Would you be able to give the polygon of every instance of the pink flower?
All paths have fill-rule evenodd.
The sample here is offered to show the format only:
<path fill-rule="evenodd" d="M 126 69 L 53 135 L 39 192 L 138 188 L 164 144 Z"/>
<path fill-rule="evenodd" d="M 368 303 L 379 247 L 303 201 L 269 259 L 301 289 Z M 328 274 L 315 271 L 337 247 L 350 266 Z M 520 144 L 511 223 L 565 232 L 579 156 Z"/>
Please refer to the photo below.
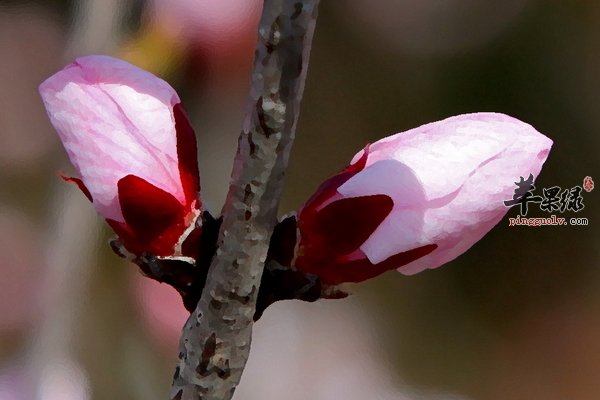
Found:
<path fill-rule="evenodd" d="M 514 182 L 521 176 L 538 175 L 552 145 L 552 141 L 527 124 L 503 114 L 479 113 L 453 117 L 385 138 L 365 148 L 354 157 L 352 164 L 335 176 L 324 182 L 298 213 L 299 243 L 294 264 L 299 270 L 317 275 L 327 284 L 361 281 L 395 268 L 405 274 L 415 274 L 425 269 L 438 267 L 462 254 L 497 224 L 509 209 L 502 202 L 513 197 Z"/>
<path fill-rule="evenodd" d="M 120 237 L 128 250 L 138 255 L 145 251 L 160 256 L 181 255 L 182 236 L 194 222 L 201 206 L 199 195 L 200 189 L 195 136 L 174 89 L 161 79 L 126 62 L 105 56 L 86 56 L 78 59 L 42 83 L 39 89 L 50 119 L 61 139 L 71 161 L 81 178 L 65 178 L 77 184 Z"/>

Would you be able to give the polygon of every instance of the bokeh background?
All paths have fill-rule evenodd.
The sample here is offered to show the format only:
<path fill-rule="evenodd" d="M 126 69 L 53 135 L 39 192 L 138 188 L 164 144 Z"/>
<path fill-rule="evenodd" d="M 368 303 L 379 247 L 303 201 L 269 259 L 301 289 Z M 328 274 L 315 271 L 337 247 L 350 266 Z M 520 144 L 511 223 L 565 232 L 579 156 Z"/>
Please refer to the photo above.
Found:
<path fill-rule="evenodd" d="M 135 268 L 111 253 L 107 244 L 111 234 L 79 191 L 58 179 L 57 170 L 72 171 L 37 95 L 37 84 L 79 55 L 98 53 L 124 58 L 165 78 L 178 89 L 198 134 L 203 198 L 217 214 L 225 197 L 238 132 L 241 126 L 261 0 L 41 0 L 35 1 L 1 0 L 0 5 L 0 400 L 165 399 L 176 358 L 178 330 L 186 315 L 173 291 L 141 277 Z M 285 302 L 273 305 L 256 326 L 251 357 L 235 399 L 514 400 L 595 400 L 600 398 L 600 218 L 597 190 L 584 194 L 585 209 L 576 215 L 589 218 L 589 226 L 508 227 L 507 218 L 468 252 L 443 268 L 408 277 L 392 272 L 353 288 L 355 295 L 348 299 L 315 303 Z M 600 138 L 600 1 L 525 0 L 487 1 L 464 0 L 322 0 L 305 95 L 280 212 L 297 209 L 320 182 L 344 166 L 367 142 L 451 115 L 476 111 L 500 111 L 527 121 L 554 140 L 554 148 L 536 184 L 540 187 L 579 185 L 588 174 L 600 182 L 598 154 Z M 531 216 L 547 216 L 534 206 Z"/>

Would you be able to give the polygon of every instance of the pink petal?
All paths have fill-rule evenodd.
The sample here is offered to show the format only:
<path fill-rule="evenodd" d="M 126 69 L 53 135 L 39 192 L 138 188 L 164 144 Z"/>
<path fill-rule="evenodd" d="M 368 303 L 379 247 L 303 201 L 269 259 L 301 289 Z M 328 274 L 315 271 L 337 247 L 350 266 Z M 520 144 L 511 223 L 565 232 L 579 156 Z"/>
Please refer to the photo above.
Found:
<path fill-rule="evenodd" d="M 58 132 L 72 162 L 92 196 L 97 210 L 102 216 L 121 222 L 125 221 L 117 197 L 117 182 L 126 175 L 132 174 L 171 194 L 180 202 L 185 203 L 185 197 L 179 174 L 173 106 L 180 102 L 177 94 L 167 83 L 151 74 L 125 62 L 106 56 L 87 56 L 79 59 L 48 79 L 40 85 L 40 92 L 52 123 Z"/>
<path fill-rule="evenodd" d="M 398 253 L 432 243 L 439 245 L 436 250 L 400 269 L 402 273 L 413 274 L 427 268 L 434 268 L 455 258 L 469 248 L 502 219 L 508 209 L 502 201 L 513 197 L 514 183 L 521 176 L 538 175 L 553 142 L 527 124 L 506 115 L 491 113 L 477 113 L 458 116 L 426 125 L 380 140 L 372 145 L 365 169 L 348 180 L 337 191 L 344 197 L 386 194 L 394 200 L 394 209 L 383 222 L 360 248 L 372 263 L 377 264 Z"/>
<path fill-rule="evenodd" d="M 187 202 L 191 203 L 197 199 L 200 188 L 200 183 L 199 170 L 197 156 L 197 146 L 195 133 L 180 102 L 174 106 L 173 110 L 175 122 L 177 146 L 177 151 L 179 163 L 179 171 L 185 197 Z"/>

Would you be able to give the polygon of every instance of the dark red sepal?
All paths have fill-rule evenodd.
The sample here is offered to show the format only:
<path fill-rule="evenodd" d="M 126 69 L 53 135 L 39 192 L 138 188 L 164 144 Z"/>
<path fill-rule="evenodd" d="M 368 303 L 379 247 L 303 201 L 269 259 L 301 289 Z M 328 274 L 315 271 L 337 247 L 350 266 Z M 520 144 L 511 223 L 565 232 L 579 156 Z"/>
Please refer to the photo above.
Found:
<path fill-rule="evenodd" d="M 324 256 L 328 255 L 333 257 L 350 253 L 360 247 L 390 213 L 393 207 L 393 201 L 388 195 L 381 194 L 377 195 L 337 199 L 320 210 L 304 213 L 298 224 L 301 234 L 301 246 L 304 245 L 305 252 L 317 252 Z"/>
<path fill-rule="evenodd" d="M 372 264 L 366 257 L 363 262 L 369 263 L 366 268 L 357 261 L 355 266 L 352 261 L 345 265 L 349 270 L 355 270 L 354 273 L 358 280 L 344 281 L 347 282 L 358 282 L 375 277 L 387 271 L 397 269 L 427 255 L 433 251 L 438 247 L 437 244 L 430 244 L 396 254 L 377 264 Z"/>
<path fill-rule="evenodd" d="M 145 251 L 144 246 L 139 243 L 136 239 L 135 234 L 132 230 L 126 223 L 107 218 L 106 221 L 108 224 L 121 240 L 125 246 L 128 251 L 134 254 L 139 255 Z"/>
<path fill-rule="evenodd" d="M 64 180 L 68 182 L 76 184 L 78 187 L 89 200 L 91 202 L 93 202 L 93 198 L 90 192 L 81 179 L 73 177 L 70 177 L 59 172 L 60 177 Z"/>
<path fill-rule="evenodd" d="M 300 221 L 302 212 L 307 209 L 314 209 L 318 208 L 326 201 L 336 194 L 338 188 L 356 174 L 364 169 L 368 158 L 370 145 L 368 143 L 363 150 L 363 155 L 355 163 L 348 166 L 337 174 L 327 180 L 319 186 L 314 195 L 309 198 L 300 212 L 299 219 Z"/>
<path fill-rule="evenodd" d="M 141 246 L 152 245 L 148 251 L 153 250 L 155 255 L 170 255 L 175 244 L 184 230 L 184 207 L 173 195 L 134 175 L 128 175 L 119 180 L 117 185 L 121 210 L 126 223 L 137 241 Z"/>
<path fill-rule="evenodd" d="M 345 261 L 341 259 L 313 258 L 300 256 L 296 261 L 295 267 L 305 272 L 317 275 L 324 284 L 331 285 L 336 285 L 347 282 L 359 282 L 373 278 L 387 271 L 399 268 L 428 254 L 435 250 L 438 246 L 435 244 L 430 244 L 397 254 L 377 264 L 373 264 L 365 257 L 355 260 L 349 261 Z"/>
<path fill-rule="evenodd" d="M 179 103 L 173 107 L 173 111 L 175 122 L 177 145 L 177 150 L 179 165 L 179 172 L 186 199 L 186 203 L 191 204 L 192 201 L 196 200 L 200 189 L 200 181 L 197 157 L 197 146 L 195 133 L 184 110 L 182 105 Z M 196 208 L 201 208 L 199 203 Z"/>

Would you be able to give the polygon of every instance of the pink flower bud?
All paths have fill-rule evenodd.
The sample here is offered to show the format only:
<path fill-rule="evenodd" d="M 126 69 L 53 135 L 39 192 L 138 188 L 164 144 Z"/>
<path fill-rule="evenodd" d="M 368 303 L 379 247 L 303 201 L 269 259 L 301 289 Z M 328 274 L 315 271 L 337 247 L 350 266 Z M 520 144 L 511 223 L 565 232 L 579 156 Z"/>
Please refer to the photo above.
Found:
<path fill-rule="evenodd" d="M 300 237 L 294 265 L 300 270 L 317 275 L 327 284 L 363 281 L 392 268 L 409 275 L 429 268 L 435 268 L 459 256 L 479 240 L 500 221 L 508 209 L 502 201 L 512 198 L 516 181 L 522 176 L 538 175 L 552 145 L 552 141 L 527 124 L 503 114 L 479 113 L 453 117 L 385 138 L 365 148 L 354 157 L 352 164 L 335 176 L 324 182 L 298 213 L 298 229 Z"/>
<path fill-rule="evenodd" d="M 161 79 L 126 62 L 105 56 L 89 56 L 80 58 L 43 82 L 39 89 L 49 116 L 80 178 L 65 178 L 77 184 L 120 237 L 128 250 L 137 255 L 146 252 L 161 256 L 181 254 L 182 236 L 193 223 L 199 213 L 201 205 L 199 198 L 200 189 L 195 136 L 174 89 Z"/>

